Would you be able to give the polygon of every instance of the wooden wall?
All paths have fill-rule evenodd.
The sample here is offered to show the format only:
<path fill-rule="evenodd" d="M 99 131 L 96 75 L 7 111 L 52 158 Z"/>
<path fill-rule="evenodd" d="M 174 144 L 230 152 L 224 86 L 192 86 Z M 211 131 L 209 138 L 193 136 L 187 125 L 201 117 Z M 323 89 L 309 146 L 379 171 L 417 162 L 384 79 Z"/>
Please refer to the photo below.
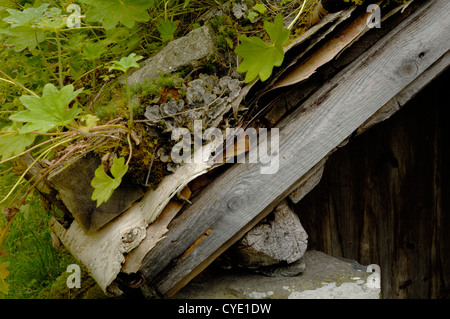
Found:
<path fill-rule="evenodd" d="M 390 119 L 351 139 L 349 144 L 332 154 L 327 162 L 321 182 L 295 208 L 309 236 L 309 249 L 317 249 L 329 254 L 354 259 L 363 264 L 379 263 L 382 273 L 382 298 L 450 298 L 450 292 L 450 149 L 450 133 L 448 113 L 450 105 L 450 69 L 436 80 Z"/>

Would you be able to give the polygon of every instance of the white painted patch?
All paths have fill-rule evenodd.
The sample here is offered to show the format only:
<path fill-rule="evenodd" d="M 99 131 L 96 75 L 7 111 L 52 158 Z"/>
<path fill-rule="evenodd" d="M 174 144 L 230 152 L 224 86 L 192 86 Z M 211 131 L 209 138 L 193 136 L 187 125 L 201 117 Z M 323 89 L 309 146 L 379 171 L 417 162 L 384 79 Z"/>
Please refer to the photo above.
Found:
<path fill-rule="evenodd" d="M 370 289 L 365 285 L 360 285 L 356 283 L 344 283 L 337 287 L 335 281 L 324 285 L 323 287 L 314 290 L 296 291 L 292 292 L 288 297 L 288 299 L 379 299 L 379 289 Z"/>

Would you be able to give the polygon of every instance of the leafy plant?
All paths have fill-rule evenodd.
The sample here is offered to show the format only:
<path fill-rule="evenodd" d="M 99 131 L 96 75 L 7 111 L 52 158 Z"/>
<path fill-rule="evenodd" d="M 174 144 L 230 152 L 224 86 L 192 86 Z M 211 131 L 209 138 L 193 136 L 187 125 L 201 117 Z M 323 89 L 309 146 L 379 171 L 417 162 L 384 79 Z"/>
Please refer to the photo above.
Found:
<path fill-rule="evenodd" d="M 2 129 L 6 132 L 10 132 L 0 136 L 0 150 L 1 160 L 4 161 L 13 156 L 21 153 L 25 151 L 28 146 L 32 145 L 36 138 L 36 134 L 28 133 L 23 134 L 19 133 L 21 127 L 21 123 L 14 123 L 10 126 L 6 126 Z"/>
<path fill-rule="evenodd" d="M 264 14 L 265 13 L 267 9 L 265 5 L 261 3 L 259 3 L 255 4 L 252 8 L 254 10 L 262 14 Z"/>
<path fill-rule="evenodd" d="M 99 60 L 103 54 L 107 51 L 107 49 L 103 44 L 97 43 L 88 42 L 84 44 L 83 43 L 82 52 L 82 58 L 88 61 L 92 61 Z"/>
<path fill-rule="evenodd" d="M 236 48 L 235 53 L 243 58 L 242 63 L 238 66 L 237 72 L 246 73 L 245 82 L 247 83 L 253 81 L 258 75 L 262 82 L 263 81 L 267 80 L 270 76 L 274 67 L 282 64 L 284 57 L 283 47 L 289 39 L 290 30 L 283 27 L 283 19 L 281 15 L 277 15 L 275 18 L 273 23 L 266 21 L 264 23 L 264 28 L 269 36 L 272 44 L 265 43 L 261 38 L 255 37 L 248 37 L 245 35 L 239 35 L 238 38 L 242 43 Z"/>
<path fill-rule="evenodd" d="M 247 18 L 253 23 L 262 15 L 266 12 L 267 8 L 264 4 L 260 3 L 258 3 L 254 5 L 248 13 Z"/>
<path fill-rule="evenodd" d="M 105 172 L 102 165 L 99 165 L 95 172 L 95 176 L 91 183 L 91 184 L 94 189 L 92 196 L 92 200 L 97 201 L 97 207 L 108 200 L 111 196 L 116 188 L 121 184 L 122 178 L 128 170 L 128 165 L 124 164 L 125 160 L 124 158 L 114 158 L 110 171 L 113 177 L 108 176 Z"/>
<path fill-rule="evenodd" d="M 26 122 L 24 126 L 20 128 L 19 133 L 22 134 L 34 131 L 42 133 L 46 133 L 56 127 L 68 125 L 81 111 L 81 109 L 77 107 L 68 108 L 69 104 L 82 92 L 82 89 L 74 91 L 73 85 L 68 85 L 59 90 L 54 85 L 50 83 L 44 86 L 42 97 L 26 95 L 23 95 L 20 100 L 27 110 L 19 112 L 10 116 L 11 121 Z"/>
<path fill-rule="evenodd" d="M 50 4 L 44 4 L 37 8 L 27 8 L 22 11 L 13 9 L 9 9 L 5 10 L 11 15 L 3 19 L 3 20 L 11 24 L 11 28 L 17 27 L 22 25 L 29 24 L 36 20 L 40 20 L 43 16 L 45 12 L 49 5 Z"/>
<path fill-rule="evenodd" d="M 131 103 L 131 99 L 130 88 L 128 84 L 128 70 L 133 67 L 139 68 L 139 64 L 136 62 L 143 58 L 142 56 L 138 56 L 137 57 L 135 53 L 131 53 L 129 56 L 121 58 L 120 61 L 112 61 L 112 66 L 108 67 L 109 71 L 116 70 L 122 71 L 125 75 L 127 95 L 128 100 L 129 116 L 128 126 L 131 128 L 133 123 L 133 111 Z"/>
<path fill-rule="evenodd" d="M 109 0 L 81 0 L 81 2 L 91 5 L 86 14 L 86 20 L 89 22 L 101 22 L 103 26 L 106 30 L 110 30 L 116 27 L 120 23 L 130 29 L 134 27 L 136 22 L 144 22 L 150 19 L 147 9 L 151 8 L 154 4 L 154 0 L 119 0 L 115 1 Z"/>
<path fill-rule="evenodd" d="M 159 19 L 159 25 L 157 28 L 158 32 L 160 33 L 162 42 L 166 42 L 174 39 L 174 32 L 176 31 L 177 27 L 175 23 L 174 22 L 167 19 Z"/>
<path fill-rule="evenodd" d="M 111 62 L 112 66 L 108 67 L 109 71 L 116 70 L 122 71 L 122 72 L 126 73 L 131 67 L 139 68 L 139 64 L 136 62 L 143 58 L 142 56 L 136 56 L 136 54 L 132 52 L 129 56 L 121 58 L 120 61 L 113 61 Z"/>
<path fill-rule="evenodd" d="M 5 43 L 8 46 L 13 46 L 16 52 L 20 52 L 27 48 L 31 50 L 35 49 L 37 45 L 45 40 L 46 36 L 46 32 L 41 28 L 36 28 L 36 24 L 44 17 L 44 13 L 50 4 L 44 4 L 37 8 L 27 8 L 22 11 L 13 9 L 6 9 L 9 15 L 2 20 L 9 24 L 9 28 L 2 32 L 9 36 Z"/>
<path fill-rule="evenodd" d="M 244 59 L 237 70 L 245 75 L 245 81 L 249 82 L 258 77 L 263 81 L 270 77 L 274 67 L 279 66 L 284 58 L 283 48 L 290 35 L 289 29 L 295 23 L 305 4 L 317 0 L 304 0 L 300 11 L 288 29 L 284 28 L 282 15 L 290 15 L 302 2 L 285 0 L 275 2 L 238 0 L 233 1 L 215 0 L 83 0 L 78 1 L 44 0 L 0 0 L 0 39 L 4 45 L 0 48 L 0 138 L 1 192 L 0 205 L 5 205 L 6 210 L 22 212 L 12 225 L 18 228 L 26 224 L 22 217 L 28 215 L 30 208 L 28 195 L 40 181 L 24 179 L 32 165 L 19 163 L 21 156 L 27 153 L 44 166 L 42 179 L 56 166 L 62 164 L 73 154 L 82 154 L 93 151 L 102 157 L 106 152 L 116 155 L 109 170 L 104 170 L 102 165 L 97 168 L 91 184 L 94 189 L 91 199 L 100 205 L 109 199 L 127 174 L 155 176 L 150 184 L 157 185 L 169 167 L 156 153 L 156 149 L 171 146 L 158 144 L 166 140 L 164 135 L 155 136 L 145 123 L 146 105 L 154 104 L 159 121 L 154 130 L 166 132 L 169 128 L 184 125 L 195 115 L 212 121 L 239 93 L 242 83 L 233 71 L 236 61 L 233 51 Z M 168 42 L 204 24 L 211 26 L 215 33 L 219 49 L 202 68 L 185 68 L 178 74 L 162 74 L 157 78 L 130 88 L 128 84 L 128 71 L 139 66 L 138 61 L 157 52 Z M 48 281 L 61 269 L 54 268 L 54 252 L 40 244 L 45 240 L 35 231 L 26 234 L 22 229 L 9 235 L 15 258 L 0 259 L 0 290 L 8 275 L 9 291 L 21 289 L 12 288 L 19 269 L 28 269 L 21 284 L 26 290 L 40 286 L 39 280 Z M 33 242 L 33 248 L 43 254 L 19 253 L 16 248 L 23 240 Z M 36 209 L 32 228 L 41 227 L 36 221 L 39 216 L 48 217 L 42 209 Z M 125 87 L 118 85 L 115 70 L 124 74 Z M 5 170 L 14 178 L 5 192 Z M 32 268 L 43 268 L 38 278 L 33 280 Z M 233 11 L 235 5 L 242 9 L 239 19 Z M 78 15 L 76 24 L 68 23 L 74 15 Z M 276 13 L 280 13 L 272 23 L 262 19 L 271 19 Z M 132 98 L 141 102 L 132 109 Z M 0 239 L 6 233 L 5 228 L 0 228 Z M 203 86 L 208 87 L 207 94 L 202 94 Z M 11 168 L 7 162 L 14 163 L 14 174 Z M 198 93 L 199 101 L 192 99 Z M 30 295 L 19 291 L 20 296 Z M 47 231 L 45 241 L 50 238 Z"/>

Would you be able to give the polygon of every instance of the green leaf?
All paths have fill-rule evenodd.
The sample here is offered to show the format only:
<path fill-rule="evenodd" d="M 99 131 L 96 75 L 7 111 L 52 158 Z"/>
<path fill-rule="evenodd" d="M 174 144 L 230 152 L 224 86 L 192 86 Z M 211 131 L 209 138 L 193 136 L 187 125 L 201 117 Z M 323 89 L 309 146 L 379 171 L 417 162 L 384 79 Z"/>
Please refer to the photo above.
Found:
<path fill-rule="evenodd" d="M 28 48 L 30 51 L 36 48 L 38 43 L 43 42 L 46 38 L 46 33 L 42 30 L 29 26 L 20 26 L 18 27 L 10 28 L 3 31 L 8 37 L 5 43 L 8 46 L 13 46 L 15 52 L 20 52 Z"/>
<path fill-rule="evenodd" d="M 110 169 L 111 173 L 115 179 L 121 179 L 126 173 L 128 169 L 128 165 L 125 165 L 124 163 L 125 159 L 123 158 L 114 158 L 113 160 L 113 164 Z"/>
<path fill-rule="evenodd" d="M 119 70 L 125 73 L 129 68 L 134 67 L 138 68 L 140 67 L 138 63 L 136 62 L 143 58 L 142 56 L 136 56 L 136 54 L 132 52 L 129 56 L 121 58 L 120 61 L 113 61 L 110 63 L 114 64 L 107 69 L 110 71 L 115 70 Z"/>
<path fill-rule="evenodd" d="M 91 5 L 86 14 L 86 20 L 89 22 L 102 22 L 103 26 L 106 30 L 112 29 L 120 23 L 129 28 L 133 28 L 136 22 L 144 22 L 148 21 L 150 17 L 146 10 L 150 8 L 154 5 L 154 0 L 82 0 L 81 2 Z"/>
<path fill-rule="evenodd" d="M 99 207 L 102 203 L 107 201 L 111 196 L 116 188 L 121 184 L 122 178 L 126 173 L 128 169 L 128 165 L 124 165 L 125 159 L 123 158 L 113 158 L 113 164 L 110 171 L 113 177 L 108 176 L 105 172 L 102 165 L 99 165 L 95 172 L 95 176 L 91 182 L 91 185 L 94 189 L 91 199 L 97 202 L 97 207 Z"/>
<path fill-rule="evenodd" d="M 166 42 L 174 39 L 174 33 L 175 32 L 177 28 L 176 24 L 172 21 L 168 20 L 165 20 L 160 18 L 159 21 L 159 25 L 157 28 L 161 36 L 162 42 Z"/>
<path fill-rule="evenodd" d="M 0 136 L 0 153 L 2 161 L 7 159 L 15 155 L 22 153 L 29 146 L 35 141 L 36 135 L 30 133 L 20 134 L 19 131 L 21 124 L 19 123 L 13 123 L 13 125 L 5 127 L 1 130 L 6 131 L 14 131 L 14 133 L 5 133 Z"/>
<path fill-rule="evenodd" d="M 243 60 L 236 71 L 242 73 L 246 73 L 245 82 L 248 83 L 255 79 L 259 75 L 262 82 L 268 79 L 272 73 L 273 65 L 280 65 L 283 59 L 283 52 L 277 49 L 277 47 L 268 44 L 259 38 L 253 37 L 248 38 L 247 36 L 243 35 L 237 36 L 242 43 L 236 48 L 235 53 L 243 58 Z"/>
<path fill-rule="evenodd" d="M 53 84 L 45 84 L 42 97 L 23 95 L 20 97 L 20 101 L 27 109 L 27 110 L 19 112 L 9 117 L 12 120 L 20 122 L 28 122 L 18 131 L 22 134 L 34 131 L 44 133 L 58 126 L 64 126 L 70 123 L 81 111 L 81 109 L 74 107 L 70 109 L 68 107 L 69 105 L 83 89 L 75 91 L 73 85 L 68 85 L 64 87 L 59 91 Z"/>
<path fill-rule="evenodd" d="M 86 127 L 89 128 L 96 126 L 99 120 L 100 119 L 96 116 L 91 114 L 87 114 L 83 116 L 80 119 L 86 123 Z"/>
<path fill-rule="evenodd" d="M 258 75 L 262 82 L 266 80 L 272 75 L 273 67 L 282 65 L 284 57 L 283 45 L 288 41 L 290 32 L 289 29 L 283 28 L 283 20 L 281 15 L 277 15 L 273 23 L 268 22 L 264 22 L 264 27 L 270 38 L 272 44 L 265 43 L 264 41 L 256 37 L 248 37 L 244 35 L 237 36 L 242 43 L 236 48 L 235 53 L 244 59 L 237 69 L 238 72 L 242 73 L 246 72 L 245 82 L 247 83 L 253 81 Z"/>
<path fill-rule="evenodd" d="M 10 27 L 16 27 L 25 25 L 29 25 L 36 20 L 40 20 L 43 16 L 45 11 L 50 4 L 44 4 L 37 8 L 27 8 L 22 11 L 13 9 L 7 9 L 7 12 L 11 15 L 2 20 L 10 24 Z"/>
<path fill-rule="evenodd" d="M 283 21 L 281 14 L 278 14 L 275 18 L 273 23 L 271 23 L 267 21 L 264 22 L 264 28 L 268 34 L 273 44 L 278 47 L 281 48 L 285 45 L 289 38 L 290 34 L 290 30 L 286 28 L 284 28 Z"/>
<path fill-rule="evenodd" d="M 255 5 L 251 8 L 254 10 L 260 13 L 260 14 L 264 14 L 266 10 L 267 9 L 265 5 L 261 3 L 259 3 Z"/>
<path fill-rule="evenodd" d="M 248 13 L 247 18 L 251 23 L 253 23 L 257 20 L 255 19 L 260 15 L 257 12 L 253 11 L 252 11 Z"/>
<path fill-rule="evenodd" d="M 44 19 L 41 19 L 38 24 L 39 28 L 43 29 L 44 30 L 48 30 L 53 32 L 57 32 L 67 26 L 67 19 L 61 15 L 61 10 L 58 8 L 53 7 L 49 9 L 44 13 Z"/>
<path fill-rule="evenodd" d="M 88 42 L 83 45 L 83 49 L 82 56 L 84 60 L 92 61 L 100 59 L 100 58 L 107 50 L 105 46 L 101 44 L 97 43 Z"/>

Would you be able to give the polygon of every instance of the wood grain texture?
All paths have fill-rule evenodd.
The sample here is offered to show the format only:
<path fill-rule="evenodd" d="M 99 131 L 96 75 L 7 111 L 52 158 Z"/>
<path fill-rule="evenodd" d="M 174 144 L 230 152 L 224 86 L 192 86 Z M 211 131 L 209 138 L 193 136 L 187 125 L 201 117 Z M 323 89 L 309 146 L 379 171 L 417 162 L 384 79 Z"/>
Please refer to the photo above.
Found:
<path fill-rule="evenodd" d="M 148 251 L 162 238 L 163 238 L 168 231 L 167 226 L 181 209 L 185 203 L 176 199 L 172 199 L 165 207 L 157 219 L 147 227 L 145 239 L 134 249 L 126 255 L 124 264 L 121 269 L 121 272 L 128 274 L 136 273 L 139 269 L 142 261 Z M 181 194 L 184 198 L 189 199 L 191 194 L 190 188 L 186 187 L 181 192 Z"/>
<path fill-rule="evenodd" d="M 261 163 L 236 165 L 212 183 L 180 217 L 174 221 L 166 238 L 158 243 L 145 258 L 141 271 L 154 286 L 164 295 L 173 294 L 203 269 L 227 248 L 273 209 L 278 202 L 288 195 L 291 186 L 350 135 L 372 115 L 450 49 L 450 35 L 447 31 L 450 27 L 450 1 L 429 1 L 374 46 L 322 87 L 285 121 L 280 124 L 279 167 L 277 174 L 271 175 L 260 174 Z M 171 262 L 184 253 L 187 248 L 209 228 L 211 232 L 189 255 L 175 263 Z"/>
<path fill-rule="evenodd" d="M 357 129 L 357 134 L 361 134 L 373 126 L 389 118 L 404 106 L 408 102 L 412 99 L 433 80 L 441 75 L 450 65 L 450 51 L 446 53 L 416 79 L 407 86 L 380 109 L 362 125 Z"/>
<path fill-rule="evenodd" d="M 13 166 L 17 175 L 18 173 L 22 174 L 23 172 L 18 171 L 19 167 L 22 168 L 29 168 L 28 172 L 25 175 L 25 179 L 35 184 L 37 189 L 40 193 L 48 202 L 53 204 L 65 214 L 70 216 L 70 213 L 67 208 L 61 200 L 57 193 L 49 184 L 44 175 L 45 171 L 46 171 L 44 167 L 37 162 L 35 162 L 35 158 L 28 153 L 25 154 L 14 161 Z"/>

